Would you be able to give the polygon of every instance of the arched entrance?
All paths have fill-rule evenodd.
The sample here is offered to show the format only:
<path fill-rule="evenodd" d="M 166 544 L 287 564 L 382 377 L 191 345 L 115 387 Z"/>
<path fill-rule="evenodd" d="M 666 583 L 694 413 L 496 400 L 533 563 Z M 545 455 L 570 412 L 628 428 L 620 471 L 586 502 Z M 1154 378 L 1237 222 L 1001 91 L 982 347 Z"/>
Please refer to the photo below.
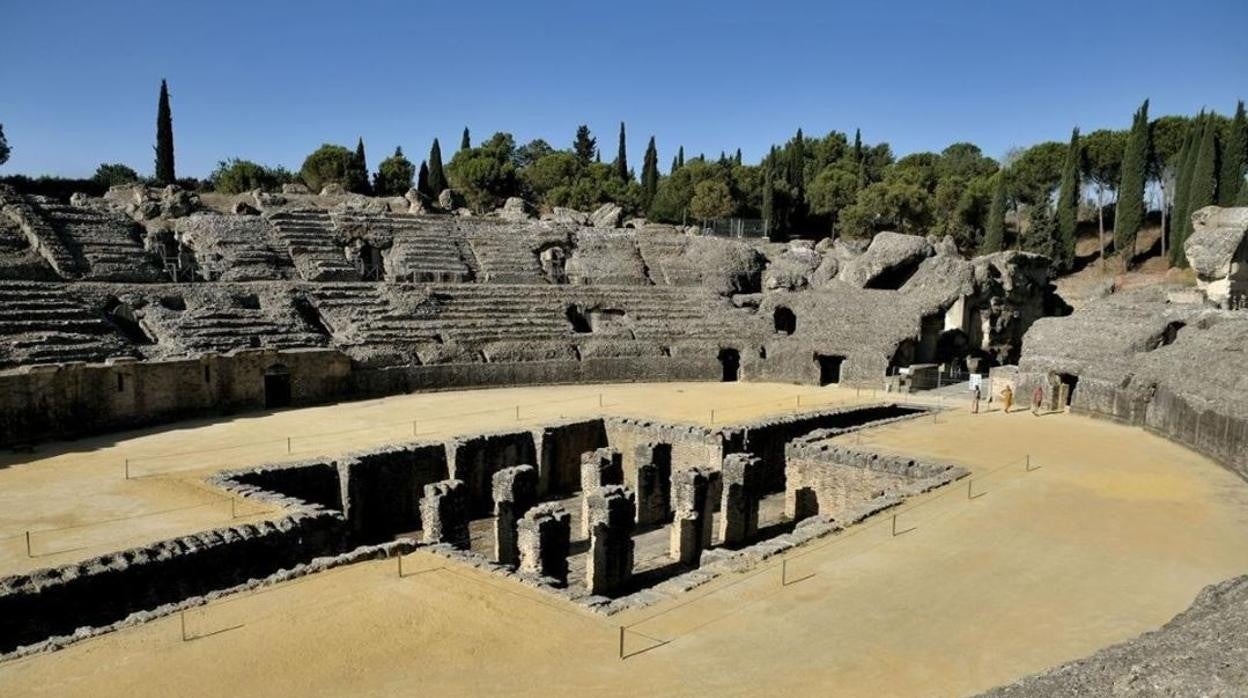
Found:
<path fill-rule="evenodd" d="M 279 408 L 288 407 L 291 403 L 291 376 L 288 368 L 280 364 L 275 364 L 266 369 L 264 374 L 265 408 Z"/>

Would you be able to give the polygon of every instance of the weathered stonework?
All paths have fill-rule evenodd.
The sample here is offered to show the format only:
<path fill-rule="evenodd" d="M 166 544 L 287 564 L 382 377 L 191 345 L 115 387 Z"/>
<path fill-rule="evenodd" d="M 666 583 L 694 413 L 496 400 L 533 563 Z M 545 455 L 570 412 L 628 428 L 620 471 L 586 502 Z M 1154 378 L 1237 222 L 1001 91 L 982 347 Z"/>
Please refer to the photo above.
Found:
<path fill-rule="evenodd" d="M 420 506 L 423 531 L 423 542 L 427 544 L 448 544 L 454 547 L 463 549 L 468 547 L 470 541 L 468 523 L 469 519 L 467 495 L 467 489 L 464 483 L 458 480 L 446 480 L 424 486 L 424 496 L 420 502 Z"/>
<path fill-rule="evenodd" d="M 493 487 L 495 531 L 494 559 L 501 564 L 516 565 L 519 560 L 518 533 L 518 522 L 537 501 L 538 478 L 536 468 L 530 465 L 522 465 L 503 469 L 493 475 Z"/>
<path fill-rule="evenodd" d="M 673 477 L 673 497 L 674 513 L 670 536 L 669 557 L 686 565 L 698 565 L 702 551 L 711 546 L 712 536 L 713 501 L 711 497 L 711 484 L 713 474 L 703 469 L 696 468 L 677 472 Z"/>
<path fill-rule="evenodd" d="M 591 595 L 610 595 L 617 592 L 627 584 L 632 575 L 634 546 L 632 535 L 635 524 L 635 506 L 632 493 L 622 486 L 613 485 L 592 489 L 587 498 L 590 544 L 586 565 L 586 587 Z"/>
<path fill-rule="evenodd" d="M 561 585 L 567 583 L 571 527 L 571 515 L 557 504 L 549 503 L 535 506 L 528 511 L 518 524 L 519 572 L 552 579 Z"/>
<path fill-rule="evenodd" d="M 759 503 L 763 495 L 762 463 L 758 458 L 743 454 L 733 454 L 725 458 L 722 470 L 722 503 L 720 509 L 720 540 L 722 544 L 732 546 L 744 544 L 756 538 L 758 529 Z"/>
<path fill-rule="evenodd" d="M 623 485 L 622 457 L 619 451 L 609 447 L 603 447 L 583 454 L 581 461 L 581 484 L 582 498 L 581 537 L 588 537 L 590 533 L 589 499 L 591 494 L 598 488 L 610 485 Z"/>

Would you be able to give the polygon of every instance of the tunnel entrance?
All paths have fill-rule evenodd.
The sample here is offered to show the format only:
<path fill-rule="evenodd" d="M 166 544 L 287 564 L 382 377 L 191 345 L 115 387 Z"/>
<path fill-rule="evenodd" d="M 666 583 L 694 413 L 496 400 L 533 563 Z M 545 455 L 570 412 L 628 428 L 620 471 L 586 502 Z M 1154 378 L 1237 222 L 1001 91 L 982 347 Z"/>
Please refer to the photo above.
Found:
<path fill-rule="evenodd" d="M 266 408 L 281 408 L 290 406 L 291 400 L 291 382 L 289 369 L 283 365 L 277 364 L 265 369 L 264 380 L 264 396 Z"/>
<path fill-rule="evenodd" d="M 816 354 L 816 360 L 818 364 L 820 372 L 819 385 L 824 386 L 834 384 L 839 384 L 841 380 L 841 370 L 845 356 Z"/>
<path fill-rule="evenodd" d="M 1077 375 L 1066 373 L 1062 373 L 1057 375 L 1059 382 L 1059 400 L 1058 405 L 1063 408 L 1068 407 L 1072 404 L 1074 395 L 1079 379 Z"/>
<path fill-rule="evenodd" d="M 740 359 L 739 350 L 731 348 L 720 349 L 718 356 L 722 371 L 721 382 L 735 382 L 739 380 Z"/>
<path fill-rule="evenodd" d="M 796 327 L 796 316 L 790 308 L 783 306 L 777 306 L 774 311 L 774 329 L 777 334 L 792 335 Z"/>

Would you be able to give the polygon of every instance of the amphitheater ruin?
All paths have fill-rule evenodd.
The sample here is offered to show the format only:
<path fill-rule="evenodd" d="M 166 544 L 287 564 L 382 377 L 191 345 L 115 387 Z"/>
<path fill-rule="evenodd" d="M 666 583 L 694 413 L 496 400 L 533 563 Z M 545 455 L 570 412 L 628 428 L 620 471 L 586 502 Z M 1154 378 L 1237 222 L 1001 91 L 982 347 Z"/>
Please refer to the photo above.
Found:
<path fill-rule="evenodd" d="M 0 687 L 73 693 L 104 679 L 84 653 L 135 665 L 125 691 L 201 693 L 220 671 L 249 693 L 342 693 L 312 665 L 350 654 L 361 692 L 381 692 L 407 675 L 384 646 L 399 647 L 433 694 L 474 694 L 511 680 L 511 692 L 538 693 L 535 674 L 577 664 L 542 693 L 754 693 L 821 688 L 862 695 L 983 693 L 1047 695 L 1180 686 L 1195 693 L 1241 695 L 1248 678 L 1242 644 L 1219 655 L 1215 638 L 1245 621 L 1248 571 L 1248 286 L 1248 209 L 1201 209 L 1188 247 L 1198 285 L 1126 290 L 1072 303 L 1058 295 L 1047 258 L 1016 251 L 964 259 L 951 241 L 882 232 L 870 241 L 775 242 L 707 236 L 697 229 L 622 219 L 618 207 L 532 216 L 519 200 L 486 217 L 429 207 L 422 200 L 292 191 L 205 202 L 187 191 L 130 186 L 62 202 L 0 188 L 0 444 L 10 450 L 0 468 Z M 271 652 L 282 683 L 267 683 L 234 667 L 250 652 Z M 1001 413 L 998 396 L 1006 386 L 1023 399 L 1039 393 L 1042 418 Z M 382 564 L 402 590 L 382 600 L 373 574 Z M 1134 640 L 1188 606 L 1201 588 L 1222 582 L 1159 633 Z M 153 634 L 166 618 L 182 635 L 155 651 Z M 306 595 L 304 611 L 282 612 L 282 593 Z M 983 394 L 982 414 L 971 413 L 970 386 Z M 183 678 L 150 679 L 168 664 Z M 420 619 L 386 624 L 414 607 Z"/>

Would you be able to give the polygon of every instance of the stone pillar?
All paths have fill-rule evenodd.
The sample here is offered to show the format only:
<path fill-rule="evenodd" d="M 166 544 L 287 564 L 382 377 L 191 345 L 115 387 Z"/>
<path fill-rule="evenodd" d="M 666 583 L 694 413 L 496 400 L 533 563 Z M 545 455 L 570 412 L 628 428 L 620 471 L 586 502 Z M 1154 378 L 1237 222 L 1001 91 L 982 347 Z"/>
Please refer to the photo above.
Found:
<path fill-rule="evenodd" d="M 519 559 L 519 553 L 517 545 L 517 522 L 537 501 L 538 472 L 533 465 L 521 465 L 502 469 L 493 475 L 492 482 L 495 522 L 494 560 L 500 564 L 515 565 Z"/>
<path fill-rule="evenodd" d="M 721 543 L 727 545 L 737 545 L 753 540 L 757 534 L 759 502 L 763 493 L 763 466 L 759 458 L 738 452 L 725 458 L 721 472 L 723 480 L 720 516 L 720 533 Z"/>
<path fill-rule="evenodd" d="M 634 543 L 632 539 L 635 516 L 635 505 L 632 493 L 623 486 L 614 485 L 593 489 L 586 498 L 590 528 L 590 544 L 586 566 L 586 585 L 590 594 L 601 595 L 610 594 L 621 589 L 630 580 L 634 561 Z"/>
<path fill-rule="evenodd" d="M 671 513 L 669 498 L 671 487 L 671 448 L 669 444 L 655 443 L 644 443 L 635 448 L 636 461 L 637 521 L 638 526 L 645 526 L 664 523 L 669 520 Z"/>
<path fill-rule="evenodd" d="M 673 494 L 674 516 L 671 531 L 669 554 L 671 558 L 685 564 L 698 565 L 702 551 L 710 545 L 713 501 L 710 495 L 711 479 L 707 471 L 697 468 L 677 472 L 673 478 Z"/>
<path fill-rule="evenodd" d="M 467 549 L 470 543 L 467 487 L 463 481 L 451 479 L 429 484 L 424 487 L 424 496 L 420 502 L 420 506 L 424 543 L 429 544 L 447 543 L 461 549 Z"/>
<path fill-rule="evenodd" d="M 569 513 L 556 503 L 546 503 L 531 507 L 518 524 L 519 572 L 556 579 L 561 585 L 566 585 L 568 573 L 568 557 L 570 553 L 571 518 Z"/>
<path fill-rule="evenodd" d="M 606 446 L 595 450 L 583 453 L 581 460 L 581 489 L 582 493 L 581 534 L 582 538 L 588 538 L 590 529 L 589 525 L 588 494 L 597 488 L 612 485 L 621 485 L 623 481 L 622 457 L 618 450 Z"/>

